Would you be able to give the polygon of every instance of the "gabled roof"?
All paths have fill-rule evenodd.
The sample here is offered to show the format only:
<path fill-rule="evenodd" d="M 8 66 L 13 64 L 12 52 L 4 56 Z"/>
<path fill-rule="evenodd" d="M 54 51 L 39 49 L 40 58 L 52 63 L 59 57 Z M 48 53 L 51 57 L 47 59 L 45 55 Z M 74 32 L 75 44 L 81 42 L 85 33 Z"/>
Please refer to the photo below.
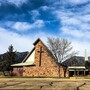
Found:
<path fill-rule="evenodd" d="M 44 44 L 40 38 L 39 38 L 33 43 L 34 47 L 40 40 L 44 46 L 45 46 L 48 53 L 53 59 L 56 64 L 58 64 L 58 63 L 53 55 L 46 45 Z M 35 46 L 30 53 L 29 54 L 29 55 L 28 54 L 24 61 L 24 63 L 31 54 L 33 51 L 34 49 L 35 51 Z"/>
<path fill-rule="evenodd" d="M 25 62 L 35 49 L 35 46 L 28 54 L 22 62 Z M 42 42 L 40 38 L 39 38 L 32 44 L 35 45 L 40 41 Z"/>
<path fill-rule="evenodd" d="M 35 45 L 40 41 L 42 42 L 43 41 L 39 38 L 32 44 Z"/>
<path fill-rule="evenodd" d="M 13 66 L 17 66 L 30 65 L 34 65 L 34 63 L 29 62 L 28 64 L 26 61 L 33 52 L 35 50 L 35 46 L 31 51 L 25 58 L 21 63 L 10 65 Z M 39 37 L 33 44 L 34 45 L 36 45 L 40 40 L 45 47 L 48 53 L 52 58 L 57 65 L 59 65 L 59 64 L 51 52 L 48 48 L 42 41 Z M 63 64 L 63 66 L 64 66 L 64 65 Z"/>

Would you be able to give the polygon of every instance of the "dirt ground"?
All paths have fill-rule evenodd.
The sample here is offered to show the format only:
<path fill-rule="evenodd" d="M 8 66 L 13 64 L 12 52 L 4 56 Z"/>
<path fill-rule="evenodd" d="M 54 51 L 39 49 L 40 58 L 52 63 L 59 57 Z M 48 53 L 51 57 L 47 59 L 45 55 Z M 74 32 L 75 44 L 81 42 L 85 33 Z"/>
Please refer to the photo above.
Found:
<path fill-rule="evenodd" d="M 0 78 L 0 90 L 41 90 L 39 89 L 44 90 L 90 90 L 90 79 L 65 79 L 51 78 Z"/>

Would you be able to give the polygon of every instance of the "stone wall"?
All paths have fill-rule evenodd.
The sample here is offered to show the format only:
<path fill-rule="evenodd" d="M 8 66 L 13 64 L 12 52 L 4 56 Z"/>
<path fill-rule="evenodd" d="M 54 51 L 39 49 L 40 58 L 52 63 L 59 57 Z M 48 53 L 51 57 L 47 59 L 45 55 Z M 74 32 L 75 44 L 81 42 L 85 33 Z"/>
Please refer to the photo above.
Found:
<path fill-rule="evenodd" d="M 69 68 L 67 68 L 66 73 L 66 77 L 69 77 Z"/>
<path fill-rule="evenodd" d="M 25 76 L 29 76 L 38 77 L 38 76 L 43 77 L 58 77 L 57 68 L 55 67 L 41 67 L 43 66 L 39 67 L 34 66 L 32 67 L 24 67 L 24 71 L 26 71 L 22 74 Z"/>
<path fill-rule="evenodd" d="M 46 46 L 40 41 L 35 45 L 35 63 L 34 61 L 35 65 L 36 66 L 31 66 L 23 67 L 24 73 L 23 71 L 23 76 L 28 76 L 39 77 L 37 76 L 43 77 L 41 76 L 46 77 L 58 77 L 58 66 L 54 59 L 51 55 Z M 62 65 L 60 68 L 60 76 L 63 77 L 64 77 L 64 73 Z M 42 47 L 41 61 L 41 65 L 39 65 L 40 59 L 40 47 Z"/>

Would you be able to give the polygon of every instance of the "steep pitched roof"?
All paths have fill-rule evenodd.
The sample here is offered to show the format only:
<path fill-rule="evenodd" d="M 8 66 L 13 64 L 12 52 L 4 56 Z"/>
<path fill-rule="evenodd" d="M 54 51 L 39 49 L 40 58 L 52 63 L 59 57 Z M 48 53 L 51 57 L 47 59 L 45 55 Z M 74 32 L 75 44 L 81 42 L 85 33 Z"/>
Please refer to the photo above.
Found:
<path fill-rule="evenodd" d="M 42 41 L 39 37 L 34 43 L 33 42 L 34 47 L 40 40 L 44 46 L 45 46 L 48 53 L 53 59 L 56 64 L 59 65 L 58 61 L 57 61 L 52 53 L 48 48 Z M 20 66 L 18 65 L 23 66 L 25 63 L 25 65 L 29 65 L 29 63 L 26 62 L 27 60 L 33 52 L 35 49 L 35 47 L 28 53 L 28 54 L 21 63 L 10 65 L 13 66 Z M 31 62 L 30 61 L 30 65 L 34 65 L 35 64 Z M 68 65 L 62 64 L 61 65 L 66 67 Z"/>
<path fill-rule="evenodd" d="M 32 53 L 35 49 L 35 46 L 28 54 L 24 59 L 22 62 L 24 63 Z M 34 45 L 35 45 L 39 42 L 37 41 L 41 41 L 39 37 L 33 44 Z"/>
<path fill-rule="evenodd" d="M 43 43 L 41 39 L 39 38 L 32 44 L 35 45 L 40 41 Z"/>
<path fill-rule="evenodd" d="M 25 62 L 27 61 L 27 60 L 33 52 L 35 50 L 35 46 L 28 54 L 25 58 L 21 63 L 10 65 L 13 66 L 19 66 L 30 65 L 28 64 L 33 65 L 35 64 L 30 62 L 30 63 Z M 40 40 L 44 46 L 45 46 L 48 53 L 53 59 L 56 64 L 58 64 L 58 63 L 53 55 L 46 45 L 44 44 L 40 38 L 39 38 L 33 43 L 34 47 Z"/>

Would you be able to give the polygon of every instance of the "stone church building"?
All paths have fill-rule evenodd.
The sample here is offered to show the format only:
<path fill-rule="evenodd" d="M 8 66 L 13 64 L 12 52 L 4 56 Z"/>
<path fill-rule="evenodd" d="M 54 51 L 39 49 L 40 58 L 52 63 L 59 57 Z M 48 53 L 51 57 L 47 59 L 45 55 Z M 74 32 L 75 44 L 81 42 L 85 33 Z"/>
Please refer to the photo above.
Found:
<path fill-rule="evenodd" d="M 34 45 L 33 43 L 34 47 L 31 51 L 25 58 L 21 63 L 11 65 L 13 68 L 13 75 L 19 76 L 23 76 L 38 77 L 60 77 L 58 76 L 63 77 L 69 77 L 69 72 L 68 68 L 63 65 L 60 65 L 59 67 L 59 65 L 56 61 L 54 57 L 50 51 L 44 43 L 38 38 L 34 43 Z"/>

